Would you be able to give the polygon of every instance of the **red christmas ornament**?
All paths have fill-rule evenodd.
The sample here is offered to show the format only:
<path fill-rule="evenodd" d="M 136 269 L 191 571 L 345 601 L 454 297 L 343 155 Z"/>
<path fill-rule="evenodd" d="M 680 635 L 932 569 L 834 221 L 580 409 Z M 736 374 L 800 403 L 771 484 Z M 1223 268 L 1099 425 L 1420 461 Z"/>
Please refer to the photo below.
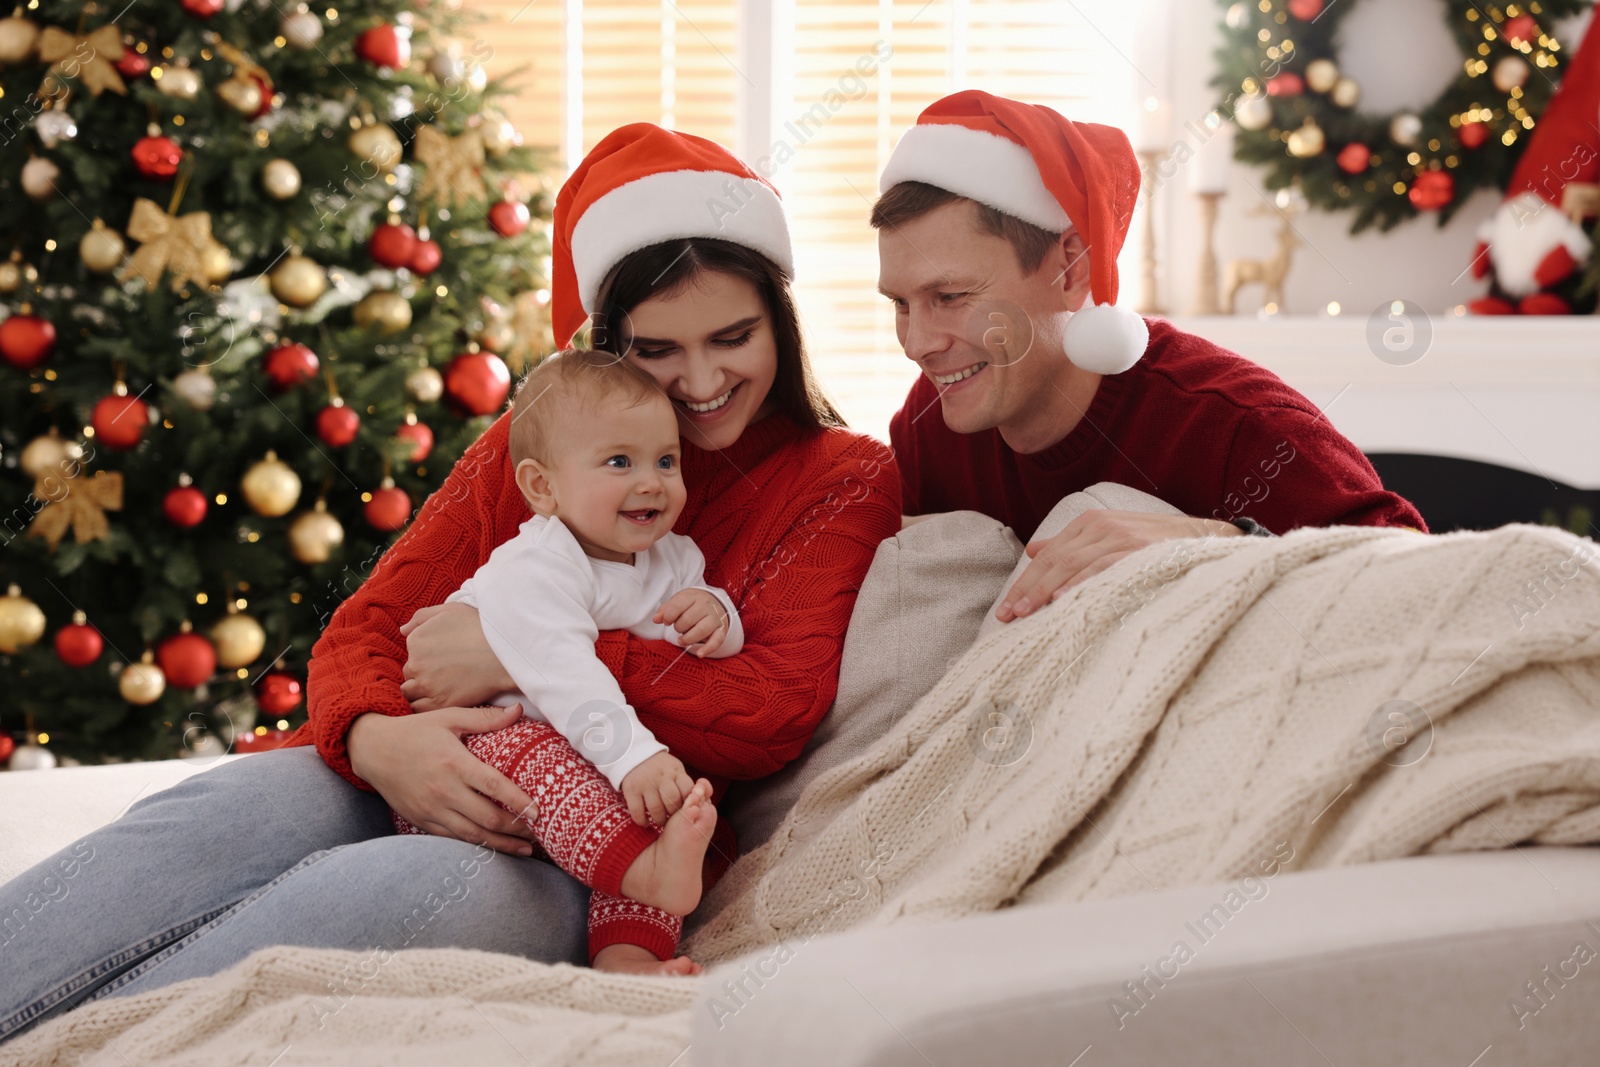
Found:
<path fill-rule="evenodd" d="M 176 688 L 193 689 L 209 680 L 216 671 L 216 652 L 210 641 L 202 635 L 191 632 L 182 632 L 165 639 L 156 649 L 156 662 L 166 676 L 167 683 Z"/>
<path fill-rule="evenodd" d="M 391 269 L 397 269 L 409 266 L 417 249 L 417 235 L 410 225 L 385 222 L 375 228 L 368 244 L 368 250 L 372 259 L 381 266 Z"/>
<path fill-rule="evenodd" d="M 518 235 L 527 230 L 531 217 L 528 207 L 520 201 L 502 200 L 491 207 L 488 213 L 488 219 L 493 229 L 502 236 L 511 237 Z"/>
<path fill-rule="evenodd" d="M 8 761 L 15 748 L 15 742 L 11 735 L 7 733 L 0 733 L 0 762 Z"/>
<path fill-rule="evenodd" d="M 410 520 L 411 502 L 407 493 L 386 479 L 385 484 L 371 493 L 371 499 L 365 504 L 364 515 L 369 524 L 379 531 L 390 532 L 401 528 Z"/>
<path fill-rule="evenodd" d="M 1446 171 L 1424 171 L 1417 175 L 1408 193 L 1409 198 L 1414 207 L 1420 211 L 1434 211 L 1439 210 L 1451 203 L 1455 194 L 1455 185 L 1453 177 Z"/>
<path fill-rule="evenodd" d="M 410 463 L 421 463 L 431 451 L 434 443 L 434 435 L 430 427 L 419 422 L 401 425 L 395 432 L 396 438 L 412 442 L 413 449 L 409 457 Z"/>
<path fill-rule="evenodd" d="M 95 627 L 86 623 L 74 622 L 58 630 L 54 638 L 54 648 L 59 659 L 68 666 L 78 668 L 88 666 L 98 659 L 103 649 L 103 637 Z"/>
<path fill-rule="evenodd" d="M 1490 133 L 1488 125 L 1482 122 L 1470 122 L 1462 124 L 1458 132 L 1458 138 L 1463 147 L 1469 149 L 1476 149 L 1488 140 Z"/>
<path fill-rule="evenodd" d="M 378 67 L 397 69 L 410 63 L 410 30 L 385 24 L 368 29 L 358 36 L 354 46 L 357 55 Z"/>
<path fill-rule="evenodd" d="M 301 682 L 293 676 L 285 673 L 275 672 L 265 675 L 257 685 L 256 696 L 258 706 L 265 712 L 275 715 L 284 715 L 294 710 L 301 702 L 303 691 Z"/>
<path fill-rule="evenodd" d="M 126 79 L 133 80 L 143 76 L 148 73 L 152 65 L 151 60 L 144 54 L 137 52 L 132 49 L 125 49 L 123 53 L 117 60 L 115 64 L 117 71 Z"/>
<path fill-rule="evenodd" d="M 130 152 L 137 170 L 146 178 L 161 181 L 170 181 L 176 173 L 183 156 L 182 148 L 170 138 L 163 136 L 146 136 L 135 143 Z"/>
<path fill-rule="evenodd" d="M 148 407 L 139 397 L 112 394 L 99 400 L 93 409 L 91 421 L 96 441 L 114 449 L 125 450 L 134 448 L 139 442 L 148 420 Z"/>
<path fill-rule="evenodd" d="M 359 415 L 351 408 L 341 403 L 327 405 L 318 414 L 316 421 L 318 435 L 327 444 L 336 448 L 346 447 L 355 440 L 360 423 Z"/>
<path fill-rule="evenodd" d="M 1536 20 L 1528 14 L 1519 14 L 1505 22 L 1501 29 L 1501 35 L 1514 44 L 1528 43 L 1536 42 L 1539 35 L 1539 30 Z"/>
<path fill-rule="evenodd" d="M 1270 79 L 1265 86 L 1270 96 L 1287 98 L 1301 95 L 1304 91 L 1305 85 L 1303 78 L 1297 73 L 1290 71 L 1285 71 Z"/>
<path fill-rule="evenodd" d="M 409 267 L 417 275 L 426 275 L 438 268 L 442 261 L 442 250 L 438 242 L 431 240 L 422 240 L 417 242 Z"/>
<path fill-rule="evenodd" d="M 205 19 L 210 18 L 224 9 L 224 0 L 181 0 L 181 5 L 186 12 L 195 17 Z"/>
<path fill-rule="evenodd" d="M 1368 167 L 1372 154 L 1371 150 L 1363 144 L 1356 142 L 1352 142 L 1341 149 L 1336 158 L 1337 166 L 1347 174 L 1356 175 L 1364 172 Z"/>
<path fill-rule="evenodd" d="M 283 392 L 303 382 L 315 378 L 320 365 L 317 355 L 305 344 L 291 343 L 272 349 L 265 358 L 264 370 L 276 391 Z"/>
<path fill-rule="evenodd" d="M 56 340 L 56 330 L 51 322 L 43 318 L 29 314 L 18 314 L 10 317 L 0 324 L 0 355 L 8 364 L 23 370 L 29 370 L 43 362 L 52 353 Z"/>
<path fill-rule="evenodd" d="M 180 528 L 192 528 L 202 522 L 208 510 L 208 502 L 206 496 L 200 491 L 192 486 L 178 486 L 168 491 L 163 500 L 163 511 L 168 520 Z"/>
<path fill-rule="evenodd" d="M 1311 21 L 1317 18 L 1322 12 L 1325 5 L 1323 0 L 1289 0 L 1286 6 L 1289 13 L 1296 18 L 1305 21 Z"/>
<path fill-rule="evenodd" d="M 455 407 L 469 415 L 476 416 L 494 413 L 503 405 L 509 392 L 511 382 L 509 370 L 497 354 L 485 351 L 463 353 L 454 358 L 445 371 L 445 393 Z"/>

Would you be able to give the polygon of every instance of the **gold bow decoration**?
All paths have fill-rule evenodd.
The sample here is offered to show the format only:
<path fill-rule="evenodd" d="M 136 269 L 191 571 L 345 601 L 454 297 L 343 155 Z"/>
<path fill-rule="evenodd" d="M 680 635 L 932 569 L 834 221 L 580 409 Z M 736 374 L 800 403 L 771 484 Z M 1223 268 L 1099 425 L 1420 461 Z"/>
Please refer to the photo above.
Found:
<path fill-rule="evenodd" d="M 127 88 L 114 64 L 124 53 L 120 29 L 114 24 L 106 24 L 86 35 L 75 35 L 55 26 L 47 26 L 43 29 L 39 43 L 40 60 L 50 64 L 49 75 L 77 78 L 94 97 L 108 89 L 119 95 L 127 95 Z"/>
<path fill-rule="evenodd" d="M 159 281 L 164 270 L 171 273 L 174 292 L 190 281 L 202 289 L 211 283 L 205 269 L 205 254 L 214 243 L 211 233 L 211 215 L 205 211 L 176 216 L 164 212 L 152 201 L 140 197 L 135 202 L 126 231 L 129 237 L 141 242 L 118 277 L 124 281 L 139 274 L 152 289 Z"/>
<path fill-rule="evenodd" d="M 534 291 L 525 291 L 514 297 L 511 324 L 516 338 L 506 354 L 507 361 L 514 373 L 521 374 L 524 367 L 536 366 L 549 353 L 550 348 L 545 339 L 551 335 L 550 311 L 548 302 L 541 303 Z"/>
<path fill-rule="evenodd" d="M 54 552 L 70 526 L 78 544 L 104 539 L 109 533 L 109 524 L 104 511 L 121 511 L 123 504 L 123 475 L 119 472 L 97 472 L 91 477 L 72 476 L 63 478 L 53 471 L 37 478 L 33 494 L 36 499 L 47 502 L 35 517 L 28 531 L 28 536 L 43 538 Z"/>
<path fill-rule="evenodd" d="M 485 150 L 480 134 L 474 130 L 455 137 L 445 134 L 435 126 L 423 126 L 417 132 L 414 157 L 427 167 L 419 193 L 421 197 L 438 201 L 448 200 L 461 205 L 484 195 L 484 185 L 481 171 L 485 161 Z"/>

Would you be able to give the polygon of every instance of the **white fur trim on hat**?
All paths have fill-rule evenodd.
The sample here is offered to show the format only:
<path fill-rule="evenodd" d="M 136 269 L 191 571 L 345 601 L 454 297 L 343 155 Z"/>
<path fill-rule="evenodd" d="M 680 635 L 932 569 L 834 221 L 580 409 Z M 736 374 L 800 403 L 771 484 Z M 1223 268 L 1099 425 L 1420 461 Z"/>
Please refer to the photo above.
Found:
<path fill-rule="evenodd" d="M 781 202 L 772 189 L 760 181 L 724 171 L 681 170 L 651 174 L 619 186 L 593 202 L 575 225 L 570 246 L 583 309 L 593 312 L 599 289 L 609 271 L 628 254 L 667 240 L 698 237 L 722 239 L 754 249 L 771 259 L 786 275 L 793 277 L 793 260 L 788 226 Z"/>
<path fill-rule="evenodd" d="M 915 125 L 905 132 L 880 175 L 879 190 L 883 193 L 899 182 L 917 181 L 956 193 L 1054 233 L 1064 233 L 1072 224 L 1065 211 L 1045 185 L 1036 162 L 1024 146 L 1003 137 L 956 124 L 932 123 Z"/>
<path fill-rule="evenodd" d="M 1069 361 L 1083 369 L 1103 375 L 1117 374 L 1129 369 L 1137 363 L 1147 348 L 1149 339 L 1148 326 L 1142 317 L 1127 309 L 1107 304 L 1087 306 L 1076 312 L 1068 319 L 1063 332 L 1063 342 Z"/>

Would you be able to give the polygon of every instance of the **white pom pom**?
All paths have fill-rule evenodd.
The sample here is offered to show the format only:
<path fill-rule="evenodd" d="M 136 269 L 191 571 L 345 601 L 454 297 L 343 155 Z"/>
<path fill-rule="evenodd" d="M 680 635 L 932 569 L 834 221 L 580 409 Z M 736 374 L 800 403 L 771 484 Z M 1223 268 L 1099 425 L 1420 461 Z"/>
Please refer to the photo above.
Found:
<path fill-rule="evenodd" d="M 1111 305 L 1092 305 L 1079 310 L 1071 316 L 1064 329 L 1064 343 L 1067 356 L 1075 365 L 1092 372 L 1104 375 L 1121 373 L 1134 366 L 1143 355 L 1149 340 L 1148 328 L 1143 318 L 1134 312 Z"/>

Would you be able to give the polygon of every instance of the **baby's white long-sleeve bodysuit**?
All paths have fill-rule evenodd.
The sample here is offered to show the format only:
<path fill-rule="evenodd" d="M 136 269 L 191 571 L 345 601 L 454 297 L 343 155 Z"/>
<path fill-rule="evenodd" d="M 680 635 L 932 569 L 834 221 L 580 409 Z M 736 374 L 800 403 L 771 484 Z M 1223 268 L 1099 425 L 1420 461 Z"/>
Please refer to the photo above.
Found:
<path fill-rule="evenodd" d="M 499 695 L 492 703 L 503 707 L 521 703 L 525 715 L 549 722 L 619 790 L 622 779 L 645 759 L 667 749 L 643 726 L 611 673 L 594 653 L 600 630 L 624 629 L 638 637 L 680 643 L 674 628 L 651 621 L 658 608 L 675 593 L 688 588 L 706 589 L 717 598 L 730 617 L 727 638 L 712 658 L 732 656 L 742 648 L 743 632 L 738 612 L 725 591 L 704 584 L 705 557 L 690 538 L 670 532 L 628 564 L 591 558 L 560 519 L 533 515 L 447 600 L 476 607 L 487 642 L 520 690 Z"/>

